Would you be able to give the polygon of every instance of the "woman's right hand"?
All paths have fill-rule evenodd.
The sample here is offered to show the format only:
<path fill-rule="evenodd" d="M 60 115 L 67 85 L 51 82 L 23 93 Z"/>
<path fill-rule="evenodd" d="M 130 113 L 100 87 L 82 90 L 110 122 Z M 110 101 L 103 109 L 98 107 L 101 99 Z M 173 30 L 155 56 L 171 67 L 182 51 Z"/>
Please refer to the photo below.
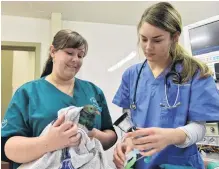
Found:
<path fill-rule="evenodd" d="M 117 168 L 117 169 L 121 169 L 124 168 L 124 164 L 126 159 L 126 156 L 125 155 L 130 152 L 133 149 L 132 146 L 133 148 L 132 144 L 132 140 L 129 138 L 128 137 L 125 141 L 117 144 L 115 149 L 114 150 L 113 161 Z"/>
<path fill-rule="evenodd" d="M 66 147 L 74 146 L 78 146 L 80 143 L 81 138 L 81 134 L 79 132 L 78 134 L 78 129 L 77 125 L 70 121 L 65 122 L 65 116 L 63 115 L 61 115 L 53 124 L 50 128 L 48 132 L 45 136 L 47 152 L 56 151 L 54 150 L 62 149 Z"/>

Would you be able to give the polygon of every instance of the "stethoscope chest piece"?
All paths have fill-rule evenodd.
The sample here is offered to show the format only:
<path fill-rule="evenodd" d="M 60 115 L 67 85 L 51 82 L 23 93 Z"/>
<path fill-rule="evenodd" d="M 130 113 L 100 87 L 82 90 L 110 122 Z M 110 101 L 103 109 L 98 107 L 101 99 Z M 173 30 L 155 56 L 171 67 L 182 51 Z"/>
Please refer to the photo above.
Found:
<path fill-rule="evenodd" d="M 131 109 L 136 110 L 136 108 L 137 108 L 135 103 L 133 102 L 130 106 Z"/>

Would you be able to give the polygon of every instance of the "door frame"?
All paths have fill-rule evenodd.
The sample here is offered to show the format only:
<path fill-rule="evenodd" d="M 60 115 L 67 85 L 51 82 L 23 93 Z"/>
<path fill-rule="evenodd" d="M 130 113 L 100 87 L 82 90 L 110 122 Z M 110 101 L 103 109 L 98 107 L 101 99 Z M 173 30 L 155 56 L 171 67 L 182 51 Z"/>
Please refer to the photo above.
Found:
<path fill-rule="evenodd" d="M 40 59 L 41 47 L 41 43 L 27 42 L 23 42 L 7 41 L 1 41 L 1 50 L 10 50 L 27 51 L 34 51 L 35 53 L 35 64 L 34 77 L 35 79 L 39 78 L 41 73 L 40 68 Z"/>

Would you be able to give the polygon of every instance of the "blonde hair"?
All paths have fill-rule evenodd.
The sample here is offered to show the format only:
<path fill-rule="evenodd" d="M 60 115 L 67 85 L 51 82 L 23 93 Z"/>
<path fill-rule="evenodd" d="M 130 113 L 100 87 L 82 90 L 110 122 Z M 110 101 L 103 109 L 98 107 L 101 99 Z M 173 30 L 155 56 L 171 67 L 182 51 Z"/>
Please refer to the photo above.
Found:
<path fill-rule="evenodd" d="M 138 32 L 144 22 L 146 22 L 170 33 L 171 39 L 178 32 L 180 35 L 182 31 L 182 23 L 180 14 L 178 12 L 170 3 L 166 2 L 162 2 L 155 4 L 145 10 L 137 27 Z M 171 46 L 170 53 L 171 58 L 172 56 L 172 65 L 174 65 L 174 63 L 178 61 L 182 61 L 182 66 L 183 68 L 181 72 L 182 82 L 184 83 L 191 79 L 197 71 L 198 69 L 200 72 L 200 78 L 202 78 L 207 77 L 212 75 L 211 71 L 206 64 L 198 60 L 191 56 L 186 52 L 184 48 L 177 43 L 175 43 L 175 44 Z M 139 35 L 138 37 L 138 43 L 139 41 Z"/>

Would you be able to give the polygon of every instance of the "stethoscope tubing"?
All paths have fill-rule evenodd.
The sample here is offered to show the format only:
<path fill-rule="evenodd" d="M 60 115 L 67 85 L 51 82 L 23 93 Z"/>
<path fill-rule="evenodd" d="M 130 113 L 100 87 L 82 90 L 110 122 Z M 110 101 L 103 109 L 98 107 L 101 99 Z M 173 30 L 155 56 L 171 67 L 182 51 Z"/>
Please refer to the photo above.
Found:
<path fill-rule="evenodd" d="M 172 108 L 179 106 L 182 103 L 178 102 L 177 104 L 177 101 L 179 97 L 180 90 L 181 78 L 180 74 L 175 71 L 175 64 L 174 64 L 172 69 L 171 70 L 165 77 L 165 96 L 167 103 L 167 105 L 161 104 L 160 105 L 161 107 Z M 167 80 L 170 75 L 176 75 L 178 79 L 177 89 L 177 93 L 176 98 L 173 105 L 171 106 L 168 99 L 167 88 Z M 133 99 L 132 105 L 131 103 L 130 108 L 135 110 L 137 108 L 136 103 L 136 96 L 138 85 L 138 84 L 142 70 L 147 60 L 147 58 L 143 63 L 139 71 L 136 82 L 135 87 Z"/>

